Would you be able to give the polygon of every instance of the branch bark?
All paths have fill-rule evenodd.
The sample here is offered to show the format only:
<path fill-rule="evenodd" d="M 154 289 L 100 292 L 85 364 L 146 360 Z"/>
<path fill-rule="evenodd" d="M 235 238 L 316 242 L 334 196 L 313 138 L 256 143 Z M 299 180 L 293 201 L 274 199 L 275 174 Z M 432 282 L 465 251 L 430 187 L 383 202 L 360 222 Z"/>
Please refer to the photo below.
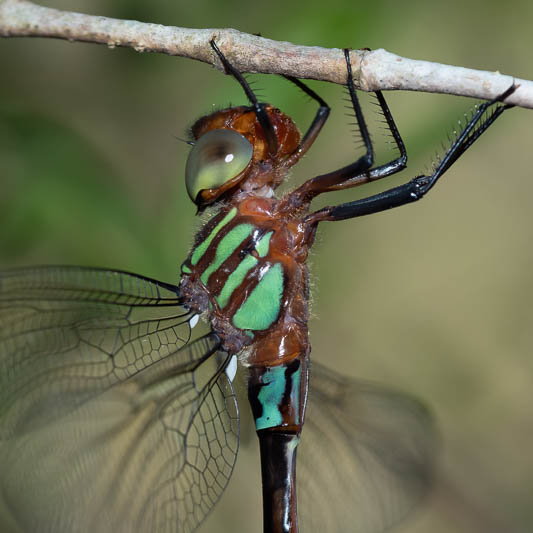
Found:
<path fill-rule="evenodd" d="M 102 44 L 112 48 L 118 46 L 132 48 L 139 52 L 153 52 L 191 58 L 211 64 L 223 70 L 209 45 L 209 41 L 214 38 L 227 57 L 241 72 L 281 74 L 342 84 L 346 83 L 346 68 L 341 50 L 296 45 L 286 42 L 280 42 L 230 29 L 190 29 L 80 14 L 43 7 L 26 0 L 0 0 L 0 37 L 48 37 Z M 533 82 L 494 72 L 483 71 L 400 57 L 383 49 L 371 50 L 353 50 L 351 56 L 356 87 L 364 91 L 387 90 L 407 90 L 459 95 L 484 99 L 491 99 L 502 93 L 513 83 L 520 86 L 506 101 L 525 108 L 533 109 Z"/>

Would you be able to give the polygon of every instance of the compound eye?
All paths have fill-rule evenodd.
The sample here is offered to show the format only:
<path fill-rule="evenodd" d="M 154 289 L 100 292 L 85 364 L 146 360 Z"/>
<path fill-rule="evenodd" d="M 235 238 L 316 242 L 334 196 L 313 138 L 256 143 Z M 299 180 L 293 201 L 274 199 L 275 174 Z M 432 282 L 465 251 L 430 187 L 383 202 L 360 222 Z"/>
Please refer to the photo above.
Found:
<path fill-rule="evenodd" d="M 195 203 L 201 191 L 207 189 L 215 189 L 223 185 L 243 171 L 248 165 L 252 158 L 253 148 L 251 144 L 245 137 L 233 130 L 221 129 L 209 131 L 200 137 L 193 147 L 188 157 L 185 172 L 185 178 L 187 191 L 190 198 Z"/>

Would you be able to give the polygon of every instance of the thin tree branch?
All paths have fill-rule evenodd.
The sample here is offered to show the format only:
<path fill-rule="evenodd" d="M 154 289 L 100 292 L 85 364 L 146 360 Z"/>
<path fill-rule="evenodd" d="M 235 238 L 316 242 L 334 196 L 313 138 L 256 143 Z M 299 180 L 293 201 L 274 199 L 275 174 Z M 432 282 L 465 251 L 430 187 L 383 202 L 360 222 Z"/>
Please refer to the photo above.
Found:
<path fill-rule="evenodd" d="M 209 45 L 209 41 L 214 38 L 229 60 L 242 72 L 281 74 L 342 84 L 346 83 L 346 68 L 341 50 L 296 45 L 286 42 L 280 42 L 230 29 L 190 29 L 80 14 L 43 7 L 26 0 L 0 0 L 0 37 L 49 37 L 103 44 L 111 48 L 119 46 L 132 48 L 139 52 L 154 52 L 186 57 L 212 64 L 223 70 Z M 502 93 L 514 82 L 520 87 L 507 99 L 508 103 L 533 109 L 533 82 L 494 72 L 483 71 L 400 57 L 383 49 L 373 51 L 355 50 L 351 52 L 356 87 L 366 91 L 383 90 L 407 90 L 460 95 L 485 99 L 490 99 Z"/>

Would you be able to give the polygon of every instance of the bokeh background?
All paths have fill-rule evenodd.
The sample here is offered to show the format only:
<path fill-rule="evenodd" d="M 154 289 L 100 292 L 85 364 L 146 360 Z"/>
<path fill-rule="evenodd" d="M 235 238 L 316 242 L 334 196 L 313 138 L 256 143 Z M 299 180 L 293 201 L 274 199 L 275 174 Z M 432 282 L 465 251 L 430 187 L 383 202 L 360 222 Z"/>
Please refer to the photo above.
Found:
<path fill-rule="evenodd" d="M 437 418 L 442 437 L 437 486 L 424 507 L 396 530 L 400 532 L 529 532 L 533 530 L 533 412 L 533 306 L 532 112 L 518 108 L 509 112 L 467 153 L 424 202 L 383 214 L 321 227 L 313 258 L 313 318 L 310 325 L 315 358 L 346 374 L 384 383 L 423 398 Z M 39 39 L 3 39 L 0 45 L 0 267 L 49 263 L 93 265 L 128 270 L 171 282 L 177 280 L 178 266 L 186 254 L 197 224 L 182 181 L 188 146 L 178 140 L 196 118 L 226 104 L 245 102 L 237 84 L 209 66 L 191 60 L 85 44 Z M 323 1 L 254 3 L 241 1 L 147 2 L 139 0 L 58 0 L 45 5 L 93 14 L 187 27 L 231 27 L 280 40 L 327 47 L 382 47 L 404 56 L 501 72 L 532 79 L 533 5 L 529 0 L 474 2 Z M 409 152 L 409 171 L 385 182 L 332 196 L 327 202 L 339 202 L 367 195 L 423 172 L 472 101 L 451 96 L 388 92 L 387 96 Z M 230 487 L 203 527 L 202 532 L 261 532 L 259 468 L 254 433 L 246 423 L 248 406 L 244 405 L 243 446 Z M 335 111 L 312 151 L 292 174 L 293 185 L 317 173 L 337 168 L 353 159 L 354 140 L 349 131 L 340 86 L 313 83 Z M 262 98 L 293 114 L 304 129 L 314 113 L 314 106 L 282 79 L 257 75 Z M 375 131 L 381 161 L 392 156 Z"/>

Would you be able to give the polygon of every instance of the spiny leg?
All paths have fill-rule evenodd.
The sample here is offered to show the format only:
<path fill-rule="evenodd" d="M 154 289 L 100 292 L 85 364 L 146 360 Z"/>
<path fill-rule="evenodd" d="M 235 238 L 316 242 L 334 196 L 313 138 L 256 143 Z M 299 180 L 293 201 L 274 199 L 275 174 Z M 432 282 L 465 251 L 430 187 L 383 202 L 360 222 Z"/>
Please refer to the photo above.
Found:
<path fill-rule="evenodd" d="M 353 187 L 369 182 L 384 178 L 399 172 L 405 168 L 407 164 L 407 154 L 405 146 L 391 113 L 389 108 L 381 91 L 374 91 L 382 112 L 392 136 L 400 153 L 399 157 L 389 162 L 371 169 L 364 175 L 355 176 L 347 180 L 336 189 L 337 190 Z"/>
<path fill-rule="evenodd" d="M 434 186 L 437 181 L 451 166 L 488 128 L 505 110 L 515 106 L 509 104 L 505 104 L 498 107 L 484 120 L 482 120 L 484 114 L 489 108 L 502 102 L 518 88 L 514 84 L 496 98 L 479 106 L 479 107 L 460 134 L 455 140 L 433 172 L 430 176 L 420 175 L 407 183 L 370 197 L 332 207 L 327 207 L 309 215 L 305 220 L 312 225 L 316 225 L 320 221 L 333 221 L 347 219 L 374 213 L 414 202 L 420 199 Z"/>
<path fill-rule="evenodd" d="M 314 91 L 308 87 L 301 81 L 291 76 L 282 76 L 298 87 L 309 96 L 319 103 L 319 108 L 308 130 L 305 134 L 297 149 L 288 159 L 288 166 L 295 164 L 307 151 L 316 139 L 327 119 L 330 113 L 330 109 L 326 102 Z M 239 71 L 235 69 L 219 49 L 214 40 L 209 42 L 223 64 L 227 72 L 234 76 L 243 88 L 247 97 L 254 107 L 256 114 L 266 136 L 270 154 L 274 154 L 277 150 L 277 142 L 274 130 L 268 117 L 264 109 L 265 104 L 259 103 L 249 84 Z"/>
<path fill-rule="evenodd" d="M 291 166 L 298 162 L 308 150 L 315 141 L 318 136 L 328 117 L 330 112 L 330 108 L 326 102 L 314 91 L 298 79 L 291 76 L 282 76 L 287 80 L 294 84 L 306 94 L 319 104 L 319 108 L 310 126 L 304 135 L 298 147 L 293 154 L 288 157 L 287 162 L 288 166 Z"/>
<path fill-rule="evenodd" d="M 353 187 L 391 175 L 405 168 L 407 160 L 407 155 L 405 147 L 384 97 L 380 91 L 376 91 L 376 96 L 389 129 L 401 155 L 392 161 L 371 170 L 374 158 L 373 150 L 371 141 L 354 86 L 349 52 L 346 48 L 344 52 L 347 68 L 347 85 L 362 139 L 367 152 L 355 162 L 340 169 L 314 178 L 305 183 L 292 194 L 304 201 L 309 201 L 321 193 Z"/>
<path fill-rule="evenodd" d="M 265 110 L 265 103 L 259 103 L 249 84 L 244 77 L 227 59 L 216 44 L 214 39 L 211 39 L 210 44 L 222 63 L 227 73 L 231 74 L 239 83 L 242 87 L 248 99 L 252 105 L 258 120 L 263 130 L 267 142 L 269 154 L 274 155 L 277 151 L 277 140 L 275 132 L 271 122 Z"/>

